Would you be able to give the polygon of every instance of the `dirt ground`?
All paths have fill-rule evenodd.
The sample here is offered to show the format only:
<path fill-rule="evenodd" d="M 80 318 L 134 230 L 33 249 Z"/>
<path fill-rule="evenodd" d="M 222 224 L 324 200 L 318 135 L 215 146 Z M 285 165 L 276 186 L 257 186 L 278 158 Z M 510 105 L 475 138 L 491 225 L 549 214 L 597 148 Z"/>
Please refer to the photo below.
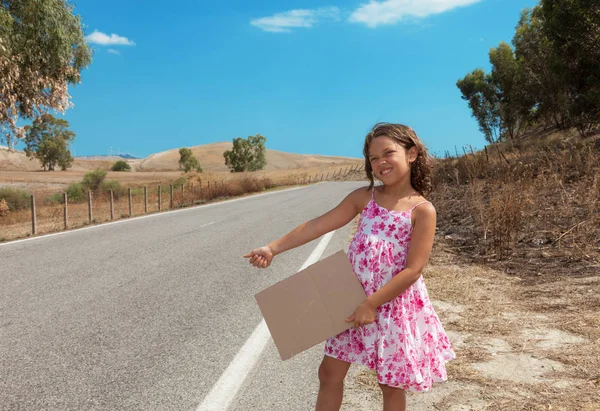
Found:
<path fill-rule="evenodd" d="M 457 359 L 447 364 L 449 381 L 435 385 L 428 393 L 408 393 L 408 409 L 412 411 L 442 410 L 447 411 L 472 410 L 550 410 L 585 411 L 600 410 L 600 274 L 573 277 L 540 272 L 532 274 L 527 266 L 522 267 L 521 275 L 509 275 L 493 269 L 463 262 L 453 249 L 441 238 L 436 241 L 430 264 L 424 275 L 431 299 L 456 351 Z M 381 410 L 381 395 L 372 371 L 359 367 L 351 367 L 346 383 L 343 411 Z"/>

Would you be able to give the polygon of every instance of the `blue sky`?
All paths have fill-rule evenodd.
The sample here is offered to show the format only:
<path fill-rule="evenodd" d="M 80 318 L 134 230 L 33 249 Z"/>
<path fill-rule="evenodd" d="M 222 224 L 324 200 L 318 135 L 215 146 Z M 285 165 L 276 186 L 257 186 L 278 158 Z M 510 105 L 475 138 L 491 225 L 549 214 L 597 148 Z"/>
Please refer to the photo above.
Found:
<path fill-rule="evenodd" d="M 443 155 L 444 151 L 470 144 L 481 149 L 485 141 L 454 83 L 477 66 L 489 70 L 488 51 L 502 41 L 510 42 L 521 9 L 534 6 L 537 0 L 426 0 L 350 1 L 328 0 L 260 1 L 236 0 L 224 2 L 180 0 L 167 3 L 153 0 L 79 0 L 74 4 L 85 25 L 89 41 L 94 50 L 93 63 L 84 71 L 82 83 L 70 89 L 74 106 L 65 115 L 77 137 L 72 147 L 76 155 L 107 154 L 110 148 L 142 157 L 161 150 L 224 141 L 259 133 L 267 137 L 268 149 L 299 153 L 360 157 L 364 135 L 377 121 L 402 122 L 414 128 L 434 154 Z"/>

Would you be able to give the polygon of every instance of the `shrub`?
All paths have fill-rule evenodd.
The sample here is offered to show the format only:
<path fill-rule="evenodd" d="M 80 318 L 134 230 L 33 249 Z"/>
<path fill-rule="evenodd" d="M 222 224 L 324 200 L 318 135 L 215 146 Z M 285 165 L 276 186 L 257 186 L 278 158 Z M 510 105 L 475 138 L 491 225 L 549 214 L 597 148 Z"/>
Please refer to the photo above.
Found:
<path fill-rule="evenodd" d="M 111 171 L 130 171 L 131 169 L 131 167 L 126 161 L 122 160 L 118 160 L 111 168 Z"/>
<path fill-rule="evenodd" d="M 108 171 L 101 169 L 96 169 L 85 174 L 81 184 L 82 184 L 83 189 L 87 191 L 87 190 L 96 191 L 100 186 L 106 177 Z"/>
<path fill-rule="evenodd" d="M 8 215 L 9 213 L 9 207 L 5 199 L 1 199 L 0 202 L 0 217 L 4 217 Z"/>
<path fill-rule="evenodd" d="M 115 180 L 109 180 L 103 181 L 100 185 L 99 190 L 109 195 L 111 190 L 113 191 L 113 199 L 117 199 L 123 195 L 125 195 L 126 189 L 122 188 L 120 182 Z"/>
<path fill-rule="evenodd" d="M 63 193 L 55 193 L 50 196 L 46 198 L 44 202 L 47 204 L 63 204 L 64 202 L 64 197 Z"/>
<path fill-rule="evenodd" d="M 8 206 L 10 210 L 21 210 L 30 208 L 30 194 L 24 190 L 16 189 L 6 187 L 4 188 L 0 188 L 0 199 L 4 200 Z"/>
<path fill-rule="evenodd" d="M 186 184 L 187 180 L 185 177 L 180 177 L 172 183 L 174 188 L 180 188 L 184 185 Z"/>
<path fill-rule="evenodd" d="M 67 187 L 66 191 L 68 199 L 67 201 L 70 202 L 80 202 L 84 200 L 85 199 L 85 195 L 82 183 L 72 183 Z M 62 202 L 62 198 L 60 201 Z"/>

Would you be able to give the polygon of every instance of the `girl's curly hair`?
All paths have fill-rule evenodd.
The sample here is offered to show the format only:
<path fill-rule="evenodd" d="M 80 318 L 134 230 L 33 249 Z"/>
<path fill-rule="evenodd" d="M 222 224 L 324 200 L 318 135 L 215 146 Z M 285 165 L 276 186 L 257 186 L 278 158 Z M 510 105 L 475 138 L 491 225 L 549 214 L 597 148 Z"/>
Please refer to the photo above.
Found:
<path fill-rule="evenodd" d="M 420 195 L 425 196 L 431 192 L 432 186 L 431 180 L 432 168 L 432 164 L 426 148 L 412 128 L 401 124 L 381 123 L 377 123 L 373 128 L 366 136 L 364 146 L 363 153 L 365 160 L 365 169 L 366 175 L 370 182 L 369 189 L 372 189 L 374 185 L 374 178 L 372 168 L 369 159 L 369 147 L 372 140 L 378 137 L 386 136 L 402 146 L 407 150 L 413 147 L 417 147 L 418 153 L 416 160 L 411 165 L 411 185 Z"/>

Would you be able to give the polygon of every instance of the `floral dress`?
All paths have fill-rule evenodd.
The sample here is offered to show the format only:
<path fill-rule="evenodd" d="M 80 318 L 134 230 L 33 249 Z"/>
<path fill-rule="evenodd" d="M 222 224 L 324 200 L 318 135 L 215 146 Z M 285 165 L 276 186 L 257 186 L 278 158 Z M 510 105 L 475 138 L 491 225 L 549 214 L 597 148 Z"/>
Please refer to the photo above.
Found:
<path fill-rule="evenodd" d="M 347 362 L 362 364 L 377 372 L 378 383 L 411 391 L 428 391 L 433 383 L 447 380 L 445 363 L 456 357 L 451 344 L 433 308 L 422 275 L 418 280 L 400 295 L 377 309 L 375 323 L 347 330 L 328 340 L 325 345 L 325 355 Z M 412 210 L 425 202 L 418 204 L 407 212 L 390 211 L 378 205 L 373 197 L 362 211 L 357 231 L 348 250 L 348 257 L 367 295 L 371 295 L 404 269 L 412 231 L 411 216 Z"/>

